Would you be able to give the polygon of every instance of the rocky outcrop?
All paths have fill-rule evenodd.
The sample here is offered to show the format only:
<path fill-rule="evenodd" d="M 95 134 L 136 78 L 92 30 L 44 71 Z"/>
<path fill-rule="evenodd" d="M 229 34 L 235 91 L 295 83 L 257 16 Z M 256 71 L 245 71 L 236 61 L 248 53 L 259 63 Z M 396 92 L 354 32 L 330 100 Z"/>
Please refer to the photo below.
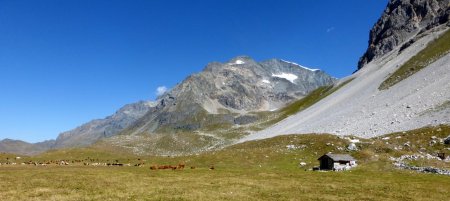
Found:
<path fill-rule="evenodd" d="M 390 1 L 382 16 L 374 26 L 370 33 L 369 46 L 365 54 L 360 59 L 358 65 L 358 69 L 360 69 L 366 64 L 377 58 L 378 58 L 389 52 L 398 46 L 406 42 L 407 43 L 414 36 L 422 31 L 427 30 L 448 22 L 450 14 L 450 0 L 390 0 Z"/>
<path fill-rule="evenodd" d="M 449 145 L 450 145 L 450 135 L 444 140 L 444 144 Z"/>
<path fill-rule="evenodd" d="M 103 119 L 93 120 L 74 129 L 60 134 L 56 140 L 54 148 L 71 147 L 77 147 L 89 145 L 103 138 L 110 137 L 115 135 L 132 124 L 147 113 L 152 107 L 157 105 L 153 102 L 145 101 L 141 101 L 136 103 L 126 105 L 120 109 L 114 114 Z"/>
<path fill-rule="evenodd" d="M 393 161 L 393 165 L 398 168 L 401 169 L 411 170 L 423 173 L 429 173 L 433 174 L 446 175 L 450 176 L 450 170 L 437 168 L 435 167 L 421 167 L 410 165 L 409 162 L 421 159 L 422 160 L 434 160 L 439 161 L 443 160 L 446 162 L 450 161 L 450 157 L 445 159 L 442 159 L 438 157 L 428 154 L 422 155 L 424 154 L 417 154 L 413 155 L 403 155 L 397 158 L 393 157 L 390 158 L 391 161 Z"/>
<path fill-rule="evenodd" d="M 161 132 L 171 130 L 196 130 L 207 127 L 221 127 L 225 125 L 247 124 L 256 121 L 256 117 L 245 115 L 250 112 L 275 110 L 294 100 L 302 97 L 319 87 L 333 84 L 337 80 L 320 70 L 307 68 L 294 63 L 276 59 L 261 62 L 257 62 L 246 56 L 239 56 L 225 63 L 214 62 L 207 65 L 203 71 L 192 75 L 159 98 L 159 104 L 134 125 L 123 133 L 130 134 Z"/>

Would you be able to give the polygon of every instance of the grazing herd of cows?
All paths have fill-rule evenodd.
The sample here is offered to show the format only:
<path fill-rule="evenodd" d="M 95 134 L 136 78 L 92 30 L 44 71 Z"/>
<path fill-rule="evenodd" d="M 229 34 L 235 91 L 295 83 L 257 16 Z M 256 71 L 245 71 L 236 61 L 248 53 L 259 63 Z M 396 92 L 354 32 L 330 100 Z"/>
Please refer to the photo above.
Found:
<path fill-rule="evenodd" d="M 128 163 L 121 163 L 117 160 L 102 162 L 98 159 L 90 159 L 90 158 L 82 160 L 54 160 L 34 161 L 30 160 L 28 161 L 24 161 L 19 157 L 11 159 L 6 157 L 6 161 L 0 162 L 0 166 L 11 166 L 20 165 L 43 166 L 47 166 L 51 165 L 56 166 L 101 166 L 120 167 L 125 166 L 132 167 L 130 166 L 139 167 L 145 167 L 146 165 L 145 160 L 137 159 L 138 163 L 133 163 L 128 160 Z M 186 168 L 193 169 L 197 168 L 194 166 L 189 166 L 188 168 L 184 162 L 177 165 L 150 165 L 150 170 L 183 170 Z M 213 170 L 215 169 L 214 165 L 210 165 L 208 170 Z"/>

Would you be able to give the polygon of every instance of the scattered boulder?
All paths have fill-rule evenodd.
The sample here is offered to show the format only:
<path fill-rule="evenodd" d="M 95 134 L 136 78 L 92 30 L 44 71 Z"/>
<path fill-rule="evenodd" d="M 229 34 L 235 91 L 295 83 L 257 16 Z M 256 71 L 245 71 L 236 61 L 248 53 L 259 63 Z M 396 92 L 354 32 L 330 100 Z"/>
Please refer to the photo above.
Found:
<path fill-rule="evenodd" d="M 410 146 L 410 141 L 407 142 L 403 144 L 405 145 L 402 146 L 406 147 L 410 147 L 411 145 Z"/>
<path fill-rule="evenodd" d="M 430 146 L 432 146 L 436 144 L 438 142 L 435 140 L 431 140 L 429 143 Z"/>
<path fill-rule="evenodd" d="M 450 143 L 450 135 L 444 140 L 444 144 L 449 145 Z"/>
<path fill-rule="evenodd" d="M 444 175 L 449 175 L 450 177 L 450 170 L 436 168 L 434 167 L 420 167 L 411 165 L 407 162 L 404 161 L 411 161 L 420 159 L 424 159 L 431 160 L 431 159 L 438 160 L 442 160 L 438 157 L 436 157 L 429 154 L 424 155 L 416 154 L 414 155 L 403 155 L 397 158 L 393 157 L 389 157 L 391 158 L 389 159 L 393 161 L 393 165 L 401 169 L 413 170 L 419 172 L 426 173 L 430 173 Z"/>
<path fill-rule="evenodd" d="M 293 150 L 297 149 L 297 146 L 293 145 L 288 145 L 285 147 L 289 150 Z"/>
<path fill-rule="evenodd" d="M 348 145 L 347 149 L 351 151 L 357 151 L 358 149 L 355 143 L 352 143 Z"/>

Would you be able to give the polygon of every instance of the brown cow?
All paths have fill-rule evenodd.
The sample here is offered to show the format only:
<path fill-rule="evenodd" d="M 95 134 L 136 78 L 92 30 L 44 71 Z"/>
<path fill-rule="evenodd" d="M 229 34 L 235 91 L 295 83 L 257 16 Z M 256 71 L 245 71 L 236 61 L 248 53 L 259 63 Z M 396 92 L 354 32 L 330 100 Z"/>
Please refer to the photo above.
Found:
<path fill-rule="evenodd" d="M 166 165 L 162 165 L 164 166 L 159 166 L 158 169 L 168 169 L 170 168 Z"/>
<path fill-rule="evenodd" d="M 178 163 L 178 169 L 183 170 L 185 168 L 185 164 L 184 163 L 180 163 L 179 165 Z"/>

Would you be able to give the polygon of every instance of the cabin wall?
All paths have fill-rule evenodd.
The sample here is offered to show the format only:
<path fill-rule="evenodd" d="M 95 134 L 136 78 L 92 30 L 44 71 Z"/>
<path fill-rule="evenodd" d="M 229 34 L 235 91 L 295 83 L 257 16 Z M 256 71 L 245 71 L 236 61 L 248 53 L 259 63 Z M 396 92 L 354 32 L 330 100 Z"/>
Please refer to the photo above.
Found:
<path fill-rule="evenodd" d="M 325 170 L 333 170 L 334 166 L 334 162 L 331 158 L 327 157 L 325 157 L 321 159 L 320 162 L 320 169 Z"/>

